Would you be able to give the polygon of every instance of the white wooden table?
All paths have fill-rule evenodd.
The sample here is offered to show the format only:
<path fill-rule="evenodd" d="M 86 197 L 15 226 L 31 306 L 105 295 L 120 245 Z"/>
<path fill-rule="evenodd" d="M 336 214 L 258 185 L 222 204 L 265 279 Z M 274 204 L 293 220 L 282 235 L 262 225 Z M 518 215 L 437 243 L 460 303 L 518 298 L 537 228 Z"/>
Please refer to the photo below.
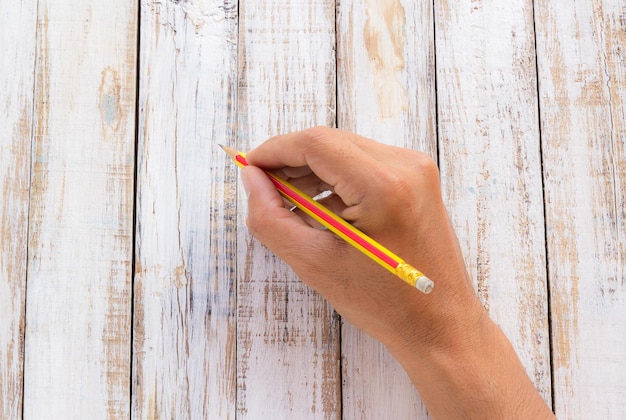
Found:
<path fill-rule="evenodd" d="M 3 193 L 0 215 L 0 419 L 169 418 L 305 419 L 312 418 L 381 419 L 427 418 L 426 411 L 402 370 L 382 347 L 341 320 L 323 299 L 301 284 L 292 271 L 248 235 L 244 225 L 246 206 L 235 169 L 217 143 L 248 150 L 272 135 L 319 125 L 338 126 L 385 142 L 426 151 L 439 160 L 445 199 L 481 299 L 511 340 L 539 391 L 561 419 L 626 419 L 626 3 L 622 0 L 169 0 L 1 0 L 0 7 L 0 183 Z"/>

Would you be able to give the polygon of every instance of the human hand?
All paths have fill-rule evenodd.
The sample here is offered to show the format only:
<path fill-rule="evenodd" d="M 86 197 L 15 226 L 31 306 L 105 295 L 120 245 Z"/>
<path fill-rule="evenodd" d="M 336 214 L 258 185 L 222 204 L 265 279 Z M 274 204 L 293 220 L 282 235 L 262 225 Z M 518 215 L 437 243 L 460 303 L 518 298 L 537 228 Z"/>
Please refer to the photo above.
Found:
<path fill-rule="evenodd" d="M 290 265 L 303 281 L 321 293 L 345 319 L 383 343 L 406 369 L 433 418 L 554 418 L 530 381 L 509 342 L 483 309 L 472 287 L 459 246 L 442 201 L 438 170 L 434 161 L 423 153 L 384 145 L 357 135 L 328 128 L 318 127 L 300 132 L 274 137 L 247 154 L 248 166 L 242 169 L 242 180 L 248 195 L 248 226 L 251 233 Z M 265 173 L 260 168 L 273 171 L 311 196 L 327 191 L 333 193 L 322 201 L 326 206 L 421 271 L 436 283 L 433 292 L 427 296 L 409 286 L 329 231 L 319 229 L 309 218 L 287 209 L 283 200 Z"/>
<path fill-rule="evenodd" d="M 334 191 L 323 203 L 338 214 L 436 281 L 435 292 L 427 297 L 421 295 L 331 233 L 310 226 L 311 221 L 287 210 L 278 194 L 263 172 L 255 168 L 245 168 L 242 179 L 250 192 L 248 225 L 251 232 L 291 266 L 302 280 L 323 294 L 347 320 L 389 346 L 401 346 L 415 336 L 432 346 L 436 337 L 445 346 L 456 325 L 464 333 L 473 329 L 481 314 L 481 310 L 464 267 L 463 259 L 442 202 L 436 164 L 426 154 L 384 145 L 350 133 L 319 127 L 313 129 L 274 138 L 247 154 L 248 164 L 270 170 L 281 171 L 280 175 L 312 196 L 327 190 Z"/>

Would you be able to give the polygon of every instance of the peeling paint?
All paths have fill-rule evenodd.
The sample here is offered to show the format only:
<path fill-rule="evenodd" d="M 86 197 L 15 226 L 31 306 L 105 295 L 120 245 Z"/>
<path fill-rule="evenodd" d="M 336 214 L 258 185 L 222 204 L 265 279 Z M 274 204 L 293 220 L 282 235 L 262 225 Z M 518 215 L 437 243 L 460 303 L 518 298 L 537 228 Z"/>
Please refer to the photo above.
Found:
<path fill-rule="evenodd" d="M 188 0 L 181 2 L 181 4 L 187 18 L 190 20 L 197 30 L 201 29 L 205 25 L 222 21 L 226 18 L 226 15 L 223 2 L 218 2 L 214 0 Z"/>
<path fill-rule="evenodd" d="M 405 56 L 404 47 L 406 43 L 406 19 L 405 10 L 400 0 L 367 0 L 366 19 L 363 32 L 364 41 L 373 73 L 372 78 L 378 94 L 378 110 L 381 118 L 390 118 L 407 111 L 409 105 L 407 90 L 401 76 L 405 66 Z"/>

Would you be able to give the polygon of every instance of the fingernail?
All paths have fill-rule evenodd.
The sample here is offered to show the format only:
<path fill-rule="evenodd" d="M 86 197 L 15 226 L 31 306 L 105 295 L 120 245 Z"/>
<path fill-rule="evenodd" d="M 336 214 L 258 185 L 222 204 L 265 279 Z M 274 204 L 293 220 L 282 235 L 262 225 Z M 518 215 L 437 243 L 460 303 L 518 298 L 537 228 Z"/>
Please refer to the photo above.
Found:
<path fill-rule="evenodd" d="M 249 168 L 245 167 L 241 169 L 241 179 L 244 190 L 246 193 L 246 195 L 249 199 L 250 194 L 249 185 L 248 173 L 248 169 Z"/>

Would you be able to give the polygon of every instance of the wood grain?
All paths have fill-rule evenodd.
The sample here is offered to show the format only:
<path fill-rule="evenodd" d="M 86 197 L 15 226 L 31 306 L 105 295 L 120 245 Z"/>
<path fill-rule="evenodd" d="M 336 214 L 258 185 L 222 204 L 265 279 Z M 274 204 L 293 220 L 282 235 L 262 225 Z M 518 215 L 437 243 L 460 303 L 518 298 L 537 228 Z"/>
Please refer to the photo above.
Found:
<path fill-rule="evenodd" d="M 0 210 L 0 419 L 20 418 L 22 411 L 23 369 L 27 244 L 31 145 L 34 97 L 34 76 L 36 41 L 36 1 L 0 2 L 0 52 L 0 158 L 0 184 L 2 188 L 2 203 Z"/>
<path fill-rule="evenodd" d="M 385 143 L 421 150 L 436 158 L 434 54 L 433 12 L 431 3 L 408 0 L 369 0 L 364 2 L 349 0 L 338 3 L 338 71 L 338 127 L 364 135 Z M 343 412 L 346 419 L 426 418 L 425 410 L 414 387 L 400 365 L 391 357 L 383 346 L 350 325 L 346 324 L 342 327 Z"/>
<path fill-rule="evenodd" d="M 24 418 L 120 418 L 129 416 L 131 308 L 131 288 L 136 39 L 137 11 L 132 2 L 116 0 L 103 4 L 91 1 L 70 3 L 41 0 L 38 4 L 36 79 L 35 134 L 33 150 L 29 242 L 24 391 Z"/>
<path fill-rule="evenodd" d="M 237 405 L 238 418 L 340 418 L 339 324 L 330 307 L 322 298 L 307 287 L 280 261 L 259 243 L 250 238 L 244 224 L 247 206 L 244 194 L 240 194 L 239 208 L 237 265 L 238 271 L 237 376 L 238 380 Z M 237 148 L 247 150 L 273 135 L 303 129 L 317 125 L 334 125 L 335 91 L 335 16 L 334 1 L 280 0 L 241 0 L 240 5 L 239 101 L 238 110 L 239 127 Z"/>
<path fill-rule="evenodd" d="M 536 386 L 561 419 L 626 418 L 626 178 L 626 7 L 622 0 L 576 2 L 469 0 L 292 0 L 141 0 L 100 2 L 84 1 L 20 0 L 0 3 L 0 183 L 3 193 L 0 215 L 0 418 L 344 418 L 348 419 L 425 418 L 429 416 L 405 373 L 381 345 L 340 320 L 331 307 L 246 231 L 246 198 L 238 186 L 238 171 L 216 144 L 223 143 L 247 151 L 272 135 L 318 125 L 338 126 L 390 144 L 422 150 L 439 160 L 445 199 L 480 298 L 514 345 Z"/>
<path fill-rule="evenodd" d="M 546 212 L 552 317 L 554 386 L 555 410 L 559 418 L 582 419 L 595 418 L 620 419 L 626 417 L 626 402 L 623 397 L 626 384 L 626 232 L 626 7 L 622 1 L 602 1 L 576 2 L 563 7 L 541 0 L 536 3 L 537 43 L 545 182 Z"/>
<path fill-rule="evenodd" d="M 435 1 L 436 31 L 439 140 L 439 156 L 444 197 L 463 250 L 468 268 L 483 304 L 511 341 L 529 375 L 545 400 L 550 404 L 551 388 L 543 205 L 533 21 L 533 3 L 528 0 L 518 0 L 509 2 L 457 0 Z"/>
<path fill-rule="evenodd" d="M 141 4 L 141 30 L 137 220 L 132 414 L 138 418 L 215 419 L 235 417 L 235 357 L 236 353 L 235 316 L 235 227 L 236 171 L 217 143 L 233 144 L 237 61 L 237 1 L 207 1 L 167 2 L 144 0 Z"/>

